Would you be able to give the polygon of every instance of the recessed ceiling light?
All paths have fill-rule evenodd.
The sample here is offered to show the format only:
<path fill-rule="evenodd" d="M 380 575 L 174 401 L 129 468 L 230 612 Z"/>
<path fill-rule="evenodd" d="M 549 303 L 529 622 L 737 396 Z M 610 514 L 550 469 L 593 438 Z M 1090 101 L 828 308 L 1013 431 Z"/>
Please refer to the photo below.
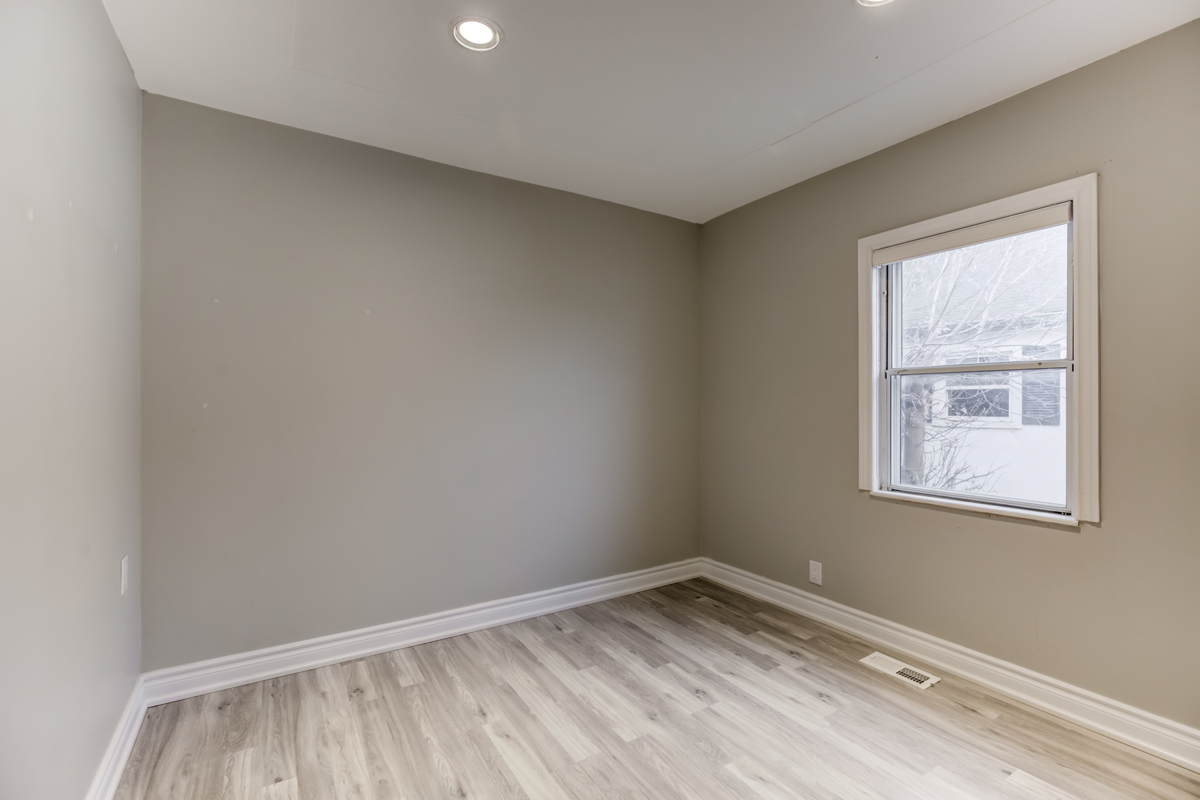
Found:
<path fill-rule="evenodd" d="M 451 33 L 456 42 L 466 48 L 478 51 L 488 51 L 499 45 L 503 38 L 503 33 L 498 24 L 486 18 L 475 16 L 461 17 L 453 21 L 451 25 Z"/>
<path fill-rule="evenodd" d="M 856 0 L 859 4 L 864 6 L 871 7 L 880 6 L 892 2 L 892 0 Z"/>

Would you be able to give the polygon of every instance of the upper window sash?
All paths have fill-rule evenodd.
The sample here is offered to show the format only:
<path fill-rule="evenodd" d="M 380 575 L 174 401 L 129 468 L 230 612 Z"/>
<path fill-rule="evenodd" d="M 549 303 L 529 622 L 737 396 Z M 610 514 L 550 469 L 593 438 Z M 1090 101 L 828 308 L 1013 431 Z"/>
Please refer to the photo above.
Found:
<path fill-rule="evenodd" d="M 880 330 L 883 335 L 882 368 L 885 376 L 966 371 L 1000 371 L 1060 367 L 1071 369 L 1074 352 L 1073 303 L 1074 264 L 1071 227 L 1072 203 L 1067 201 L 910 241 L 872 251 L 872 263 L 880 272 Z M 906 263 L 923 258 L 1066 225 L 1066 284 L 1063 310 L 1066 315 L 1064 353 L 1054 356 L 1005 358 L 972 363 L 960 360 L 928 359 L 923 363 L 907 363 L 904 354 L 904 307 L 907 302 L 901 278 Z"/>

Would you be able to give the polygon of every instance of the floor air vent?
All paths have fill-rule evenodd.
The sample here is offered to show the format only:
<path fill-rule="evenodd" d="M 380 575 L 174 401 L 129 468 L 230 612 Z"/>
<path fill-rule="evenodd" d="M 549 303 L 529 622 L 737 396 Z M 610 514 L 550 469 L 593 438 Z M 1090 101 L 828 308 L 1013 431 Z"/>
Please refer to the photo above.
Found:
<path fill-rule="evenodd" d="M 939 677 L 931 676 L 897 660 L 877 652 L 861 659 L 861 662 L 875 669 L 895 676 L 920 688 L 925 689 L 940 681 Z"/>

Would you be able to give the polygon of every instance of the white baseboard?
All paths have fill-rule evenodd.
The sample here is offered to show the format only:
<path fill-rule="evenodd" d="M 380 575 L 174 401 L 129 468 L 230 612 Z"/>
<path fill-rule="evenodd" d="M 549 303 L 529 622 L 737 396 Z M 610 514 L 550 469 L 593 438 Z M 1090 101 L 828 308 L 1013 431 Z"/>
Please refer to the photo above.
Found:
<path fill-rule="evenodd" d="M 147 708 L 161 704 L 509 623 L 703 576 L 734 589 L 846 631 L 979 683 L 1200 773 L 1200 731 L 1060 681 L 792 587 L 707 558 L 695 558 L 640 571 L 489 602 L 368 628 L 146 673 L 138 681 L 87 796 L 87 800 L 112 800 Z"/>
<path fill-rule="evenodd" d="M 653 568 L 479 604 L 392 623 L 150 672 L 144 675 L 146 706 L 150 707 L 233 687 L 325 666 L 564 610 L 697 577 L 701 572 L 701 558 L 694 558 Z"/>
<path fill-rule="evenodd" d="M 147 708 L 145 701 L 143 676 L 139 676 L 123 712 L 87 794 L 85 800 L 111 800 L 115 794 L 126 763 L 131 752 Z"/>
<path fill-rule="evenodd" d="M 701 558 L 694 558 L 652 568 L 480 604 L 368 628 L 150 672 L 140 676 L 85 800 L 112 800 L 146 712 L 151 707 L 212 692 L 514 622 L 698 577 L 701 573 Z"/>
<path fill-rule="evenodd" d="M 704 557 L 702 575 L 721 584 L 856 635 L 998 691 L 1043 710 L 1163 758 L 1191 770 L 1200 772 L 1200 730 L 1172 721 L 1041 674 L 770 579 Z"/>

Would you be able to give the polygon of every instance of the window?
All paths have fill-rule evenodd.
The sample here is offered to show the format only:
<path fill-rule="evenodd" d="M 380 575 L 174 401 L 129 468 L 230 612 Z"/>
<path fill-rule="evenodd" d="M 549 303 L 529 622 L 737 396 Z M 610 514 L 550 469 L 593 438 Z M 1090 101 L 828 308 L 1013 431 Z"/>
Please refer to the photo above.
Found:
<path fill-rule="evenodd" d="M 876 496 L 1070 524 L 1098 521 L 1096 226 L 1096 175 L 1092 175 L 860 240 L 860 487 Z"/>
<path fill-rule="evenodd" d="M 949 390 L 949 400 L 946 413 L 952 417 L 1001 417 L 1006 419 L 1010 416 L 1009 405 L 1009 392 L 1007 388 L 987 388 L 962 389 L 958 388 Z M 968 378 L 952 379 L 950 383 L 957 385 L 961 382 L 972 383 L 978 379 Z M 990 375 L 986 380 L 998 382 Z M 926 418 L 932 418 L 931 408 Z"/>

